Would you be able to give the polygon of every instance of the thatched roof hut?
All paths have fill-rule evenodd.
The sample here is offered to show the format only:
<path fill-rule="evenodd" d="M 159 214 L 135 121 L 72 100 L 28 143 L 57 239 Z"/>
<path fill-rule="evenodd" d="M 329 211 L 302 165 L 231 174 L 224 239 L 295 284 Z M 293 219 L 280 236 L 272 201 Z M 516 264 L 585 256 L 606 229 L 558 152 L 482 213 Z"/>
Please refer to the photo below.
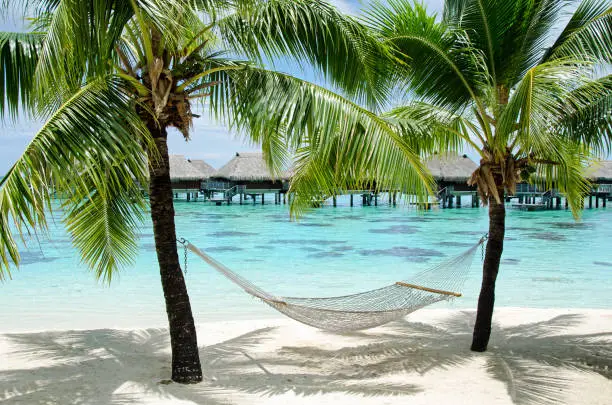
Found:
<path fill-rule="evenodd" d="M 281 174 L 280 178 L 272 175 L 269 170 L 265 161 L 262 153 L 254 152 L 245 153 L 244 151 L 236 154 L 233 158 L 216 172 L 212 177 L 234 181 L 262 181 L 287 180 L 291 177 L 288 172 Z"/>
<path fill-rule="evenodd" d="M 435 180 L 439 182 L 466 183 L 469 179 L 474 171 L 477 169 L 478 165 L 465 155 L 435 155 L 426 161 L 427 166 Z"/>
<path fill-rule="evenodd" d="M 197 159 L 191 159 L 191 164 L 198 169 L 201 173 L 205 175 L 205 179 L 212 177 L 217 173 L 216 169 L 203 160 Z"/>
<path fill-rule="evenodd" d="M 607 161 L 603 161 L 596 163 L 593 167 L 594 170 L 588 175 L 589 179 L 593 181 L 602 183 L 603 182 L 608 183 L 612 182 L 612 161 L 608 160 Z"/>
<path fill-rule="evenodd" d="M 186 158 L 182 155 L 169 155 L 171 182 L 192 181 L 200 181 L 210 177 L 210 169 L 215 170 L 203 161 L 193 161 Z M 203 170 L 202 162 L 209 169 Z"/>

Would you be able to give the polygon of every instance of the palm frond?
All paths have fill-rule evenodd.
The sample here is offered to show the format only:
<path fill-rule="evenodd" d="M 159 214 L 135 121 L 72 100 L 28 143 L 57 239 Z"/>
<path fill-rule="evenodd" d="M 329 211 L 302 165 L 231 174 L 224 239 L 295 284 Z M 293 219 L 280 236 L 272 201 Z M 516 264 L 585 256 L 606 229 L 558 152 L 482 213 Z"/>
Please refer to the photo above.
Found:
<path fill-rule="evenodd" d="M 127 24 L 136 16 L 149 28 L 154 27 L 160 32 L 164 32 L 163 41 L 176 43 L 185 30 L 183 24 L 187 18 L 193 18 L 195 11 L 190 1 L 184 0 L 165 1 L 161 0 L 94 0 L 90 1 L 58 1 L 46 21 L 45 29 L 47 37 L 40 56 L 40 61 L 37 71 L 37 80 L 43 88 L 49 83 L 60 84 L 71 91 L 78 89 L 82 83 L 82 78 L 108 74 L 113 67 L 112 63 L 115 59 L 115 50 Z M 150 37 L 152 32 L 145 30 L 145 36 Z"/>
<path fill-rule="evenodd" d="M 433 192 L 433 182 L 424 165 L 406 141 L 389 123 L 375 114 L 332 92 L 314 84 L 283 74 L 253 67 L 233 72 L 234 86 L 230 89 L 229 100 L 234 125 L 247 131 L 252 138 L 264 143 L 276 142 L 267 138 L 278 138 L 278 142 L 299 153 L 291 188 L 296 194 L 291 211 L 296 214 L 309 205 L 314 194 L 326 193 L 330 196 L 340 189 L 348 189 L 358 184 L 375 184 L 377 188 L 397 189 L 423 198 Z"/>
<path fill-rule="evenodd" d="M 448 26 L 436 21 L 435 16 L 428 15 L 426 9 L 418 3 L 414 5 L 407 1 L 394 0 L 386 3 L 375 2 L 366 12 L 367 22 L 396 53 L 399 62 L 397 66 L 406 65 L 407 69 L 403 69 L 399 72 L 408 72 L 405 78 L 395 77 L 400 85 L 407 82 L 407 87 L 402 88 L 410 95 L 416 95 L 430 103 L 458 110 L 474 104 L 479 104 L 479 99 L 490 82 L 486 61 L 482 52 L 470 45 L 470 39 L 465 31 L 451 30 Z"/>
<path fill-rule="evenodd" d="M 568 57 L 577 58 L 593 58 L 600 63 L 612 64 L 612 2 L 608 0 L 583 0 L 555 42 L 544 56 L 543 61 L 555 58 L 564 58 Z"/>
<path fill-rule="evenodd" d="M 11 263 L 18 265 L 20 258 L 15 233 L 25 242 L 28 233 L 46 229 L 47 217 L 53 209 L 52 198 L 57 195 L 67 197 L 65 209 L 72 213 L 66 218 L 69 224 L 77 222 L 79 211 L 76 207 L 87 207 L 89 203 L 94 204 L 93 208 L 88 208 L 89 212 L 100 211 L 102 200 L 111 203 L 126 196 L 136 183 L 146 184 L 146 168 L 143 164 L 143 147 L 151 145 L 148 134 L 135 114 L 124 94 L 121 81 L 114 77 L 104 77 L 93 81 L 83 87 L 59 108 L 40 129 L 24 152 L 0 183 L 0 280 L 9 274 Z M 117 260 L 113 262 L 103 259 L 96 260 L 95 254 L 106 254 L 102 248 L 94 254 L 86 247 L 97 242 L 80 242 L 90 236 L 83 227 L 73 226 L 73 239 L 89 265 L 96 267 L 97 274 L 105 275 L 116 269 L 119 264 L 126 264 L 125 258 L 134 253 L 129 251 L 131 245 L 125 244 L 114 247 L 114 252 L 124 249 L 125 255 L 117 255 Z M 126 185 L 114 195 L 107 190 L 107 179 Z M 126 214 L 123 218 L 125 222 L 123 229 L 132 227 L 134 217 Z M 103 173 L 93 174 L 96 169 L 104 169 Z M 96 192 L 107 193 L 96 197 Z"/>
<path fill-rule="evenodd" d="M 436 106 L 421 102 L 414 102 L 407 105 L 395 108 L 382 116 L 396 127 L 404 137 L 405 140 L 415 152 L 422 156 L 426 156 L 440 152 L 460 152 L 469 144 L 477 151 L 483 147 L 471 139 L 469 115 L 460 115 Z"/>
<path fill-rule="evenodd" d="M 45 36 L 37 33 L 18 33 L 0 32 L 0 96 L 2 100 L 0 104 L 0 118 L 4 118 L 7 109 L 11 118 L 15 118 L 20 110 L 26 111 L 31 110 L 34 103 L 34 77 L 40 49 Z"/>
<path fill-rule="evenodd" d="M 588 150 L 581 145 L 563 140 L 559 138 L 554 138 L 555 145 L 551 145 L 550 152 L 541 151 L 535 155 L 532 159 L 535 163 L 536 172 L 534 174 L 535 182 L 547 189 L 557 188 L 560 192 L 566 196 L 569 206 L 575 218 L 579 218 L 582 209 L 585 196 L 588 195 L 591 189 L 591 184 L 585 177 L 587 170 L 591 163 L 589 156 Z"/>
<path fill-rule="evenodd" d="M 115 272 L 125 266 L 133 264 L 138 247 L 138 231 L 143 222 L 146 203 L 139 184 L 135 179 L 134 174 L 142 178 L 146 170 L 146 162 L 142 154 L 141 167 L 130 167 L 136 159 L 129 159 L 132 161 L 119 160 L 115 162 L 100 161 L 99 165 L 91 165 L 91 161 L 85 166 L 77 166 L 83 169 L 78 171 L 81 178 L 80 186 L 71 189 L 72 193 L 62 193 L 62 197 L 68 197 L 62 203 L 64 214 L 63 221 L 72 237 L 74 246 L 80 251 L 83 262 L 90 268 L 94 270 L 97 278 L 110 283 Z M 141 171 L 137 173 L 133 173 L 134 168 Z"/>
<path fill-rule="evenodd" d="M 552 130 L 566 114 L 571 113 L 571 108 L 567 101 L 574 89 L 586 84 L 589 80 L 581 66 L 584 62 L 567 59 L 557 59 L 537 66 L 529 70 L 512 95 L 498 122 L 496 141 L 500 151 L 508 145 L 516 145 L 520 151 L 527 154 L 544 152 L 551 153 L 551 149 L 556 145 L 552 138 L 557 136 Z"/>
<path fill-rule="evenodd" d="M 527 71 L 541 62 L 542 56 L 546 51 L 551 41 L 550 34 L 567 6 L 566 2 L 554 0 L 540 0 L 536 1 L 521 1 L 515 2 L 515 13 L 512 23 L 504 34 L 497 55 L 497 71 L 498 81 L 510 90 L 523 78 Z"/>
<path fill-rule="evenodd" d="M 516 52 L 508 52 L 512 42 L 517 41 L 518 25 L 524 30 L 522 25 L 526 24 L 526 17 L 523 13 L 526 3 L 531 5 L 535 2 L 492 0 L 448 0 L 445 6 L 444 23 L 455 29 L 465 31 L 469 37 L 471 46 L 480 51 L 484 56 L 486 64 L 494 83 L 504 84 L 505 71 L 508 67 L 508 56 Z"/>
<path fill-rule="evenodd" d="M 579 142 L 593 149 L 595 153 L 605 156 L 612 150 L 612 74 L 578 87 L 566 99 L 569 112 L 562 120 L 559 125 L 558 131 L 566 136 L 572 141 Z"/>
<path fill-rule="evenodd" d="M 372 36 L 365 26 L 354 19 L 344 15 L 328 3 L 315 0 L 260 0 L 246 2 L 250 6 L 238 8 L 237 12 L 220 20 L 218 26 L 222 38 L 230 49 L 235 50 L 255 61 L 262 61 L 262 56 L 273 61 L 280 57 L 292 57 L 300 63 L 309 62 L 329 78 L 332 84 L 373 107 L 385 100 L 390 90 L 388 81 L 390 64 L 384 62 L 389 56 L 384 46 Z M 347 67 L 347 60 L 352 66 Z"/>

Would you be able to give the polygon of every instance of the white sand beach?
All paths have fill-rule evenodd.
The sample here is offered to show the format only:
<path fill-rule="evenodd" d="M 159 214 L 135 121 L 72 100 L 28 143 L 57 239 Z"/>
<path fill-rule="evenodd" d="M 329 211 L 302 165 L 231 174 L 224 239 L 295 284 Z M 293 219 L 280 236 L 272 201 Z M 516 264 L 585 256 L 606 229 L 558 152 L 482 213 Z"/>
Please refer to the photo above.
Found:
<path fill-rule="evenodd" d="M 422 309 L 401 322 L 362 332 L 340 335 L 320 331 L 289 320 L 236 321 L 200 324 L 198 331 L 205 380 L 200 384 L 185 386 L 169 382 L 169 347 L 167 331 L 163 329 L 54 331 L 0 335 L 0 404 L 181 404 L 365 404 L 573 404 L 610 404 L 612 397 L 612 310 L 576 310 L 501 308 L 495 312 L 495 328 L 488 353 L 471 353 L 469 347 L 474 311 Z"/>

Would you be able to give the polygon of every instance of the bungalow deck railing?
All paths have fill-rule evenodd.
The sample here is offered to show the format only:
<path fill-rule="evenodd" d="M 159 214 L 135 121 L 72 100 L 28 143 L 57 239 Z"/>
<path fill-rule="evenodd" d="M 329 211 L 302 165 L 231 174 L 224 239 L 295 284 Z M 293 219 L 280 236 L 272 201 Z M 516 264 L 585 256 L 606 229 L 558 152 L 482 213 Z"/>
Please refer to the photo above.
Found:
<path fill-rule="evenodd" d="M 201 186 L 203 190 L 214 191 L 219 191 L 219 192 L 227 190 L 231 188 L 232 188 L 232 184 L 229 182 L 209 180 L 202 182 Z"/>

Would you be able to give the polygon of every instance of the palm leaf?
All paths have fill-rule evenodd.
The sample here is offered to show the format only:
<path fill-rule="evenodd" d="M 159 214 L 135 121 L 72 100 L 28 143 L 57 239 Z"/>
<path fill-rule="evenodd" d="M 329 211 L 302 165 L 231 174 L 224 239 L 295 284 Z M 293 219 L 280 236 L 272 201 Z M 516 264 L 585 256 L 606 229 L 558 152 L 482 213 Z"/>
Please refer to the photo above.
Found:
<path fill-rule="evenodd" d="M 428 15 L 426 9 L 418 3 L 413 5 L 409 2 L 395 0 L 384 4 L 376 2 L 366 12 L 368 24 L 379 33 L 382 39 L 393 48 L 400 62 L 396 64 L 399 73 L 407 72 L 404 78 L 395 76 L 400 86 L 407 81 L 407 86 L 402 89 L 409 92 L 404 97 L 414 95 L 430 103 L 457 110 L 474 104 L 480 105 L 479 97 L 483 95 L 482 91 L 490 81 L 484 57 L 481 51 L 471 46 L 465 32 L 453 30 L 447 26 L 436 21 L 435 16 Z"/>
<path fill-rule="evenodd" d="M 575 89 L 566 100 L 569 112 L 562 120 L 558 130 L 571 140 L 579 142 L 592 148 L 595 152 L 604 156 L 612 150 L 612 74 L 591 82 Z"/>
<path fill-rule="evenodd" d="M 7 109 L 12 118 L 16 118 L 20 108 L 26 111 L 32 108 L 34 96 L 33 91 L 34 75 L 38 61 L 38 54 L 45 36 L 37 33 L 18 33 L 0 32 L 0 94 L 2 98 L 0 105 L 0 118 L 4 118 Z"/>
<path fill-rule="evenodd" d="M 542 61 L 542 56 L 550 45 L 550 33 L 557 23 L 567 5 L 566 2 L 554 0 L 539 0 L 535 1 L 519 1 L 515 3 L 515 16 L 510 27 L 504 34 L 504 39 L 498 52 L 499 57 L 497 62 L 498 72 L 498 82 L 502 84 L 509 89 L 513 88 L 524 76 L 528 70 L 532 68 Z"/>
<path fill-rule="evenodd" d="M 101 201 L 112 202 L 116 199 L 126 198 L 128 191 L 133 189 L 136 183 L 146 184 L 146 171 L 142 159 L 144 146 L 150 145 L 148 136 L 123 93 L 122 82 L 113 77 L 95 80 L 84 86 L 59 108 L 40 129 L 24 152 L 0 183 L 0 279 L 9 274 L 10 263 L 19 264 L 20 257 L 14 233 L 21 235 L 22 242 L 27 242 L 26 233 L 46 229 L 46 219 L 52 209 L 52 196 L 59 195 L 67 198 L 65 208 L 85 206 L 89 203 L 95 204 L 94 210 L 100 210 Z M 126 254 L 118 257 L 116 262 L 97 260 L 88 254 L 87 243 L 78 241 L 90 237 L 83 227 L 74 226 L 73 239 L 90 266 L 96 266 L 96 271 L 100 275 L 113 271 L 120 263 L 125 264 L 130 246 L 124 245 L 115 248 L 115 252 L 125 248 Z M 116 184 L 125 184 L 114 193 L 108 192 L 106 182 L 111 180 Z M 78 210 L 73 209 L 67 218 L 69 224 L 76 221 Z M 135 222 L 126 214 L 124 228 L 131 228 Z M 94 170 L 105 170 L 94 176 Z M 106 193 L 96 197 L 95 192 Z"/>
<path fill-rule="evenodd" d="M 586 56 L 593 58 L 601 63 L 612 63 L 612 2 L 608 0 L 583 0 L 555 42 L 544 56 L 544 60 L 567 57 L 582 58 Z"/>
<path fill-rule="evenodd" d="M 551 129 L 557 126 L 561 119 L 573 110 L 567 101 L 574 89 L 589 82 L 583 70 L 578 67 L 586 64 L 582 61 L 559 59 L 538 65 L 529 71 L 517 86 L 501 116 L 497 127 L 496 142 L 500 148 L 510 145 L 516 145 L 522 153 L 545 153 L 549 154 L 554 153 L 554 147 L 558 144 L 553 140 L 557 135 Z"/>
<path fill-rule="evenodd" d="M 460 115 L 436 106 L 421 102 L 414 102 L 407 105 L 396 108 L 382 115 L 397 128 L 414 151 L 422 156 L 426 156 L 443 151 L 456 153 L 461 151 L 468 145 L 472 146 L 478 153 L 480 148 L 471 138 L 469 115 Z"/>
<path fill-rule="evenodd" d="M 380 101 L 385 99 L 391 89 L 387 81 L 390 65 L 381 62 L 389 57 L 385 49 L 366 29 L 363 25 L 352 18 L 343 15 L 335 8 L 328 3 L 315 0 L 261 0 L 240 2 L 242 6 L 234 13 L 217 22 L 221 37 L 228 47 L 239 52 L 256 61 L 262 61 L 264 56 L 272 61 L 280 57 L 296 59 L 300 63 L 307 61 L 316 67 L 330 79 L 332 84 L 374 107 Z M 347 60 L 352 65 L 347 69 Z"/>
<path fill-rule="evenodd" d="M 536 171 L 534 175 L 537 183 L 549 190 L 555 188 L 561 193 L 566 196 L 569 206 L 575 218 L 579 218 L 583 205 L 584 197 L 588 195 L 591 190 L 591 184 L 585 177 L 588 168 L 591 164 L 589 157 L 588 150 L 581 145 L 568 142 L 560 138 L 554 138 L 555 145 L 551 145 L 550 149 L 551 153 L 544 151 L 539 152 L 534 158 Z"/>
<path fill-rule="evenodd" d="M 265 143 L 277 142 L 299 152 L 291 188 L 298 196 L 293 202 L 292 213 L 299 213 L 302 208 L 308 206 L 314 194 L 333 194 L 340 189 L 346 189 L 375 180 L 376 187 L 397 189 L 423 197 L 432 192 L 432 182 L 424 165 L 402 136 L 385 120 L 352 102 L 324 88 L 291 76 L 253 67 L 232 72 L 234 86 L 230 89 L 229 100 L 234 125 L 247 130 L 251 137 Z"/>
<path fill-rule="evenodd" d="M 135 254 L 138 250 L 138 232 L 144 218 L 146 203 L 139 185 L 134 179 L 133 169 L 139 169 L 138 176 L 142 178 L 146 171 L 146 162 L 142 154 L 141 168 L 128 166 L 134 163 L 122 160 L 108 164 L 90 165 L 91 161 L 78 172 L 82 180 L 78 193 L 73 193 L 63 202 L 62 207 L 65 211 L 63 220 L 76 248 L 80 251 L 83 262 L 90 268 L 94 270 L 97 278 L 110 283 L 116 270 L 134 263 Z M 68 193 L 62 193 L 65 198 Z"/>

